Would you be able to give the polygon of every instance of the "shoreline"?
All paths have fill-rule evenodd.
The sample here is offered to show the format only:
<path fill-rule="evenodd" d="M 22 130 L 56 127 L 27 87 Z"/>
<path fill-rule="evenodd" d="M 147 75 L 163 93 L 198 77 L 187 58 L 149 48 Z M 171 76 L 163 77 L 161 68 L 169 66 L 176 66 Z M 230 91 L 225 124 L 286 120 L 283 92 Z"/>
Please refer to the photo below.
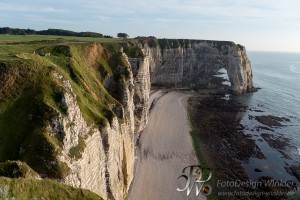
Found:
<path fill-rule="evenodd" d="M 224 98 L 226 91 L 205 89 L 194 93 L 189 97 L 185 106 L 189 127 L 189 137 L 196 155 L 197 160 L 203 168 L 208 168 L 212 169 L 213 175 L 211 180 L 207 182 L 213 188 L 213 193 L 207 197 L 208 200 L 213 199 L 224 199 L 224 196 L 219 196 L 220 192 L 224 194 L 230 192 L 234 192 L 241 195 L 230 196 L 226 196 L 226 199 L 280 199 L 286 196 L 293 188 L 294 182 L 290 180 L 286 180 L 287 184 L 274 187 L 265 187 L 256 183 L 264 183 L 270 181 L 281 181 L 270 176 L 265 176 L 261 167 L 257 166 L 251 170 L 256 174 L 260 175 L 257 180 L 253 180 L 245 167 L 245 163 L 249 163 L 251 159 L 265 160 L 267 158 L 255 139 L 245 132 L 250 129 L 242 124 L 241 119 L 245 117 L 247 111 L 254 111 L 260 113 L 261 117 L 251 116 L 248 112 L 248 117 L 255 120 L 260 123 L 265 123 L 259 125 L 257 130 L 251 130 L 257 132 L 265 141 L 269 145 L 284 155 L 285 147 L 289 145 L 288 141 L 282 137 L 278 138 L 273 138 L 269 135 L 260 131 L 265 130 L 273 131 L 289 122 L 288 118 L 268 115 L 262 115 L 264 110 L 251 108 L 235 100 Z M 149 103 L 150 113 L 155 112 L 156 107 L 161 103 L 159 99 L 163 99 L 165 95 L 175 90 L 161 90 L 161 93 L 156 93 L 156 97 L 153 97 Z M 256 184 L 255 188 L 247 186 L 229 188 L 221 186 L 227 181 L 235 181 Z M 199 137 L 199 126 L 205 124 L 200 121 L 194 121 L 200 117 L 194 115 L 197 113 L 201 113 L 201 117 L 208 118 L 206 129 L 202 129 L 203 132 L 207 131 L 209 132 L 204 138 Z M 256 197 L 250 196 L 245 197 L 242 194 L 246 192 L 254 193 L 277 192 L 275 196 L 260 196 Z M 285 170 L 294 177 L 297 172 L 295 165 Z M 136 148 L 140 148 L 143 141 L 143 135 L 141 132 L 136 143 Z M 187 89 L 182 90 L 178 89 L 179 93 L 189 93 Z M 128 194 L 131 193 L 133 185 L 132 183 Z M 208 124 L 209 121 L 214 122 L 214 125 Z M 126 199 L 132 199 L 127 195 Z M 137 177 L 135 175 L 133 183 Z"/>
<path fill-rule="evenodd" d="M 217 183 L 221 181 L 233 181 L 238 180 L 244 182 L 251 181 L 251 178 L 244 167 L 243 163 L 247 163 L 250 159 L 255 158 L 259 160 L 267 159 L 253 138 L 245 133 L 246 127 L 240 123 L 248 107 L 236 101 L 223 99 L 223 94 L 205 92 L 201 93 L 188 99 L 188 110 L 192 133 L 193 143 L 198 143 L 194 146 L 200 163 L 206 165 L 212 169 L 213 175 L 212 183 L 213 187 L 213 194 L 211 199 L 224 199 L 224 197 L 217 196 L 218 192 L 264 192 L 268 191 L 279 192 L 283 194 L 262 198 L 269 199 L 279 199 L 285 196 L 293 188 L 285 187 L 273 187 L 265 188 L 261 187 L 255 188 L 243 187 L 227 188 L 218 187 Z M 284 149 L 288 142 L 277 139 L 270 141 L 270 137 L 262 134 L 266 138 L 266 142 L 273 145 L 272 147 L 277 150 Z M 271 126 L 281 121 L 288 121 L 288 120 L 272 116 L 260 117 Z M 277 180 L 269 176 L 265 176 L 259 166 L 255 169 L 255 173 L 262 173 L 257 181 Z M 230 199 L 259 199 L 263 196 L 257 197 L 250 196 L 246 197 L 237 195 L 236 197 L 230 197 Z M 290 173 L 295 173 L 295 169 L 291 167 Z M 275 119 L 277 121 L 271 121 Z"/>

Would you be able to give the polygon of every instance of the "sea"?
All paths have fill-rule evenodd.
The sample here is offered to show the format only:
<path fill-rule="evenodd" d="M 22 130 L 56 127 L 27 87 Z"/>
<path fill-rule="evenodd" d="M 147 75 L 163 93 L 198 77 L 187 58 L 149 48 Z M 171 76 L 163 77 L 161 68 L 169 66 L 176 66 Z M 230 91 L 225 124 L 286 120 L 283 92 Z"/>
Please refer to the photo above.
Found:
<path fill-rule="evenodd" d="M 300 169 L 300 53 L 270 52 L 260 52 L 248 51 L 247 54 L 251 62 L 253 73 L 253 78 L 254 86 L 262 89 L 254 93 L 237 97 L 238 100 L 246 104 L 250 109 L 246 112 L 240 122 L 246 127 L 245 134 L 250 135 L 256 142 L 256 143 L 266 157 L 266 159 L 259 159 L 254 157 L 242 164 L 252 180 L 257 181 L 260 176 L 269 176 L 275 179 L 284 181 L 291 180 L 296 182 L 300 188 L 300 181 L 294 176 L 287 172 L 287 168 L 293 165 Z M 273 130 L 258 130 L 258 126 L 265 126 L 249 116 L 258 116 L 260 115 L 270 115 L 288 118 L 290 121 L 281 123 L 285 126 L 279 127 L 272 127 Z M 280 149 L 274 148 L 262 137 L 262 133 L 270 134 L 272 139 L 284 141 L 288 141 L 288 145 Z M 256 172 L 255 169 L 261 170 L 263 172 Z"/>

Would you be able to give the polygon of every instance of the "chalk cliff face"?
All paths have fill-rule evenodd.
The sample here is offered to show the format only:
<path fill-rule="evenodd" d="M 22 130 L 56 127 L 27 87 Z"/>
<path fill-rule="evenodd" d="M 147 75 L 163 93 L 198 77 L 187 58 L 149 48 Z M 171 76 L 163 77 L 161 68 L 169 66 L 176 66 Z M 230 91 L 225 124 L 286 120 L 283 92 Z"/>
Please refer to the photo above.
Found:
<path fill-rule="evenodd" d="M 111 123 L 106 125 L 101 130 L 87 125 L 83 118 L 76 101 L 76 97 L 69 82 L 63 78 L 60 74 L 54 72 L 54 76 L 58 78 L 63 84 L 66 92 L 62 99 L 67 109 L 67 115 L 63 117 L 60 113 L 58 118 L 52 118 L 51 124 L 48 128 L 50 134 L 59 138 L 57 134 L 63 132 L 64 134 L 62 153 L 60 160 L 68 165 L 71 171 L 68 176 L 62 179 L 64 183 L 77 187 L 88 189 L 95 192 L 105 199 L 124 199 L 133 178 L 134 160 L 134 133 L 138 133 L 144 129 L 148 120 L 148 103 L 150 91 L 150 85 L 149 60 L 148 56 L 141 58 L 128 58 L 126 54 L 122 52 L 122 56 L 125 61 L 124 66 L 120 65 L 115 69 L 114 73 L 122 73 L 127 72 L 128 77 L 115 80 L 113 76 L 106 77 L 104 84 L 107 90 L 112 93 L 119 93 L 115 98 L 122 104 L 123 108 L 118 115 L 123 118 L 123 122 L 114 117 Z M 70 149 L 80 146 L 80 138 L 84 140 L 85 146 L 79 158 L 74 158 L 70 157 Z"/>
<path fill-rule="evenodd" d="M 124 109 L 123 111 L 124 121 L 120 122 L 116 117 L 112 119 L 111 123 L 106 125 L 101 129 L 95 128 L 86 124 L 76 100 L 76 96 L 68 80 L 58 73 L 56 71 L 53 75 L 59 79 L 65 88 L 65 92 L 62 100 L 68 113 L 65 117 L 58 112 L 58 117 L 52 118 L 50 126 L 48 128 L 48 133 L 55 137 L 60 137 L 58 133 L 64 133 L 62 152 L 59 159 L 68 165 L 70 172 L 68 176 L 64 177 L 61 181 L 72 186 L 88 189 L 98 194 L 105 199 L 124 199 L 129 185 L 133 177 L 134 154 L 133 133 L 134 135 L 133 98 L 133 92 L 132 88 L 133 84 L 132 74 L 129 75 L 129 79 L 120 81 L 120 86 L 123 90 L 122 98 Z M 84 146 L 77 156 L 73 157 L 69 155 L 72 148 L 79 148 L 83 141 Z"/>
<path fill-rule="evenodd" d="M 98 194 L 104 199 L 114 199 L 119 200 L 124 199 L 133 178 L 134 156 L 134 140 L 135 126 L 139 132 L 146 124 L 148 114 L 142 105 L 147 103 L 150 87 L 150 81 L 142 78 L 147 75 L 148 67 L 137 69 L 135 77 L 126 53 L 116 52 L 111 53 L 99 44 L 84 43 L 52 44 L 46 45 L 34 54 L 30 53 L 18 54 L 10 60 L 0 60 L 0 84 L 4 86 L 0 90 L 0 163 L 9 160 L 20 160 L 25 162 L 43 178 L 51 178 L 72 186 L 88 189 Z M 10 114 L 20 113 L 18 119 L 6 117 Z M 12 144 L 16 146 L 9 152 L 2 150 Z M 50 52 L 52 56 L 43 57 L 43 51 Z M 135 97 L 138 111 L 135 118 L 135 108 L 134 101 Z M 17 122 L 21 126 L 14 126 Z M 14 134 L 15 137 L 6 137 Z M 7 101 L 10 105 L 5 107 Z M 15 102 L 9 99 L 16 99 Z M 135 87 L 135 78 L 137 83 Z"/>
<path fill-rule="evenodd" d="M 232 86 L 232 90 L 237 93 L 243 93 L 252 91 L 252 75 L 251 66 L 246 54 L 244 47 L 235 45 L 234 43 L 228 43 L 216 46 L 216 44 L 208 42 L 200 42 L 198 43 L 188 44 L 175 48 L 150 47 L 147 44 L 142 47 L 143 57 L 134 57 L 128 58 L 125 53 L 121 53 L 125 63 L 114 69 L 114 74 L 127 71 L 127 78 L 120 78 L 117 80 L 112 76 L 107 76 L 104 81 L 104 85 L 109 93 L 116 93 L 115 97 L 122 105 L 122 110 L 113 110 L 124 120 L 119 120 L 115 117 L 101 129 L 94 128 L 93 126 L 88 126 L 81 113 L 76 101 L 76 96 L 67 80 L 58 73 L 54 73 L 55 77 L 62 82 L 65 88 L 65 92 L 62 100 L 67 108 L 67 116 L 59 114 L 57 118 L 53 118 L 48 129 L 50 134 L 54 136 L 61 132 L 64 132 L 63 149 L 60 160 L 68 165 L 70 169 L 70 174 L 61 180 L 67 184 L 78 187 L 89 189 L 95 192 L 105 199 L 124 199 L 133 178 L 134 160 L 134 133 L 138 133 L 144 129 L 148 120 L 148 104 L 151 84 L 175 87 L 195 87 L 209 84 L 210 79 L 219 69 L 224 68 L 227 70 Z M 80 146 L 80 140 L 84 140 L 85 144 L 80 156 L 76 158 L 70 156 L 70 149 Z"/>
<path fill-rule="evenodd" d="M 185 40 L 174 47 L 172 42 L 169 46 L 156 45 L 150 47 L 147 43 L 133 47 L 141 51 L 142 55 L 128 57 L 130 53 L 118 52 L 110 52 L 99 44 L 67 43 L 50 45 L 38 50 L 36 54 L 29 53 L 17 54 L 17 59 L 10 61 L 0 61 L 2 73 L 0 77 L 0 83 L 4 86 L 0 90 L 0 100 L 5 103 L 7 99 L 19 98 L 25 102 L 20 119 L 25 120 L 22 124 L 30 124 L 25 135 L 22 129 L 9 129 L 5 126 L 14 127 L 15 121 L 3 121 L 8 119 L 4 114 L 0 115 L 0 129 L 11 130 L 12 134 L 21 135 L 20 141 L 15 142 L 18 148 L 11 157 L 7 156 L 2 160 L 17 159 L 26 162 L 43 177 L 55 178 L 66 184 L 91 190 L 105 199 L 113 199 L 120 200 L 125 198 L 133 178 L 134 160 L 134 134 L 143 130 L 148 123 L 148 104 L 151 84 L 175 87 L 196 87 L 209 84 L 210 79 L 219 69 L 223 68 L 227 70 L 233 91 L 240 94 L 253 91 L 251 66 L 246 54 L 245 48 L 230 42 L 197 41 L 192 42 Z M 6 113 L 19 109 L 21 102 L 16 105 L 12 102 Z M 43 145 L 33 144 L 38 136 L 46 141 Z M 21 85 L 28 85 L 26 89 L 13 93 L 13 88 L 22 88 Z M 63 173 L 56 173 L 60 176 L 51 176 L 57 171 L 62 171 L 59 166 L 66 166 Z M 0 145 L 4 148 L 10 143 L 8 138 Z M 39 56 L 45 53 L 51 52 L 51 57 Z M 47 155 L 34 156 L 42 151 Z M 36 167 L 36 163 L 43 163 L 43 167 Z M 32 94 L 37 96 L 32 100 Z M 50 151 L 52 157 L 47 156 Z"/>
<path fill-rule="evenodd" d="M 174 87 L 196 87 L 208 85 L 212 77 L 218 70 L 223 68 L 226 69 L 230 80 L 233 92 L 240 94 L 253 91 L 251 63 L 247 57 L 245 48 L 241 45 L 237 45 L 231 42 L 226 42 L 202 41 L 191 43 L 187 41 L 175 48 L 166 48 L 162 49 L 158 47 L 154 48 L 150 48 L 146 45 L 144 48 L 144 52 L 149 52 L 148 54 L 150 58 L 150 75 L 152 84 Z"/>
<path fill-rule="evenodd" d="M 134 76 L 134 101 L 135 107 L 134 111 L 135 119 L 135 129 L 136 133 L 138 133 L 144 129 L 148 121 L 148 105 L 150 90 L 151 83 L 150 82 L 150 70 L 149 72 L 150 67 L 149 56 L 148 57 L 146 53 L 144 58 L 130 58 L 129 60 Z"/>

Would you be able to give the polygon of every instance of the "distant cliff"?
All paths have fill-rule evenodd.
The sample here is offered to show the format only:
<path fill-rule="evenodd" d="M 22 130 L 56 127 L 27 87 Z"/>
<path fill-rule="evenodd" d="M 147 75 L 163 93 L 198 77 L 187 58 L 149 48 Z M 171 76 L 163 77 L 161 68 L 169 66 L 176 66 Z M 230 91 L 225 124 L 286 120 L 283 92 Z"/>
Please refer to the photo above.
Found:
<path fill-rule="evenodd" d="M 67 42 L 62 40 L 4 44 L 7 51 L 0 53 L 0 163 L 9 160 L 22 160 L 43 178 L 51 178 L 72 186 L 88 189 L 98 194 L 104 199 L 123 199 L 126 195 L 133 177 L 134 161 L 134 134 L 143 130 L 147 124 L 148 118 L 148 104 L 151 84 L 173 87 L 201 87 L 207 85 L 214 74 L 221 68 L 225 68 L 229 76 L 233 92 L 240 94 L 253 91 L 251 66 L 246 54 L 245 48 L 230 42 L 226 42 L 191 40 L 143 40 L 138 40 L 104 43 Z"/>
<path fill-rule="evenodd" d="M 150 75 L 152 84 L 175 87 L 191 87 L 196 88 L 208 85 L 212 77 L 216 74 L 218 70 L 223 68 L 226 69 L 231 83 L 231 88 L 234 93 L 241 94 L 254 91 L 252 80 L 252 71 L 250 62 L 247 56 L 245 48 L 232 42 L 214 41 L 188 40 L 160 40 L 160 45 L 154 47 L 144 46 L 143 50 L 150 63 Z"/>

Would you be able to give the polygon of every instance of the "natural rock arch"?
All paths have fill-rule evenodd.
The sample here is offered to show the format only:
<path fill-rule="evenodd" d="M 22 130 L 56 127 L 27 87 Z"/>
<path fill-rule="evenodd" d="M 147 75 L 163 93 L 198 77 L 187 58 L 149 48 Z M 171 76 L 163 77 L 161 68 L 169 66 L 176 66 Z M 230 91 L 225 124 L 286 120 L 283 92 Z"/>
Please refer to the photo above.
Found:
<path fill-rule="evenodd" d="M 226 89 L 231 87 L 231 83 L 226 69 L 224 68 L 222 68 L 218 70 L 211 78 L 209 84 L 209 86 L 219 87 L 221 86 L 222 88 L 226 88 Z"/>
<path fill-rule="evenodd" d="M 252 77 L 252 71 L 250 62 L 246 54 L 245 48 L 240 45 L 236 45 L 233 43 L 228 43 L 218 46 L 212 42 L 200 42 L 188 45 L 184 45 L 188 47 L 168 48 L 163 49 L 157 48 L 151 49 L 144 48 L 144 52 L 146 56 L 149 56 L 150 64 L 151 83 L 154 85 L 158 85 L 174 87 L 199 87 L 208 85 L 210 79 L 216 72 L 222 68 L 226 68 L 231 84 L 231 88 L 233 92 L 238 94 L 250 92 L 253 90 Z"/>

